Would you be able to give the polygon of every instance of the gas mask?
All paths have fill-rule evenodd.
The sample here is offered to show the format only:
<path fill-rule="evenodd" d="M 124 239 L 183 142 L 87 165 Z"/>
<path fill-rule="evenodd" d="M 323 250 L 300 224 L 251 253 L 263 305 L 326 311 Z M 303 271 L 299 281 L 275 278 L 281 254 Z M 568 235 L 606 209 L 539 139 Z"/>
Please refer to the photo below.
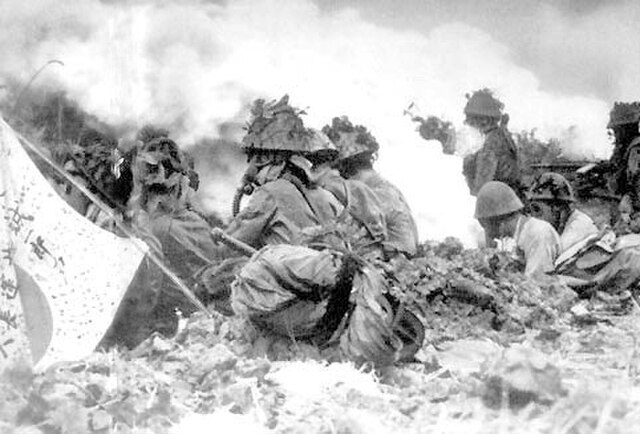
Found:
<path fill-rule="evenodd" d="M 249 166 L 246 171 L 244 177 L 244 183 L 259 186 L 276 179 L 280 176 L 286 164 L 286 159 L 277 156 L 265 154 L 257 154 L 249 158 Z"/>
<path fill-rule="evenodd" d="M 286 165 L 287 160 L 281 156 L 270 154 L 257 153 L 249 156 L 248 161 L 249 164 L 242 179 L 241 185 L 234 196 L 232 206 L 232 215 L 235 216 L 240 212 L 240 203 L 244 195 L 251 195 L 256 187 L 262 186 L 268 182 L 278 179 L 282 173 Z"/>

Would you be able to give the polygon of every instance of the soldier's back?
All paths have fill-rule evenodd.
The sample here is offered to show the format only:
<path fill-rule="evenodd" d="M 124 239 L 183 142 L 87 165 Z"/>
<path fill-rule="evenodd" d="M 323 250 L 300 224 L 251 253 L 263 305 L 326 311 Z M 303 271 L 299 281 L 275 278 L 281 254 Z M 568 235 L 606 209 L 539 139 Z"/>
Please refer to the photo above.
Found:
<path fill-rule="evenodd" d="M 295 243 L 301 230 L 310 226 L 323 225 L 336 218 L 344 208 L 335 197 L 322 187 L 311 188 L 298 181 L 281 178 L 261 186 L 254 192 L 249 203 L 236 217 L 227 230 L 228 234 L 245 242 L 254 247 L 258 248 L 271 244 L 290 244 Z"/>
<path fill-rule="evenodd" d="M 498 127 L 487 134 L 486 142 L 485 146 L 489 147 L 494 154 L 497 160 L 497 167 L 494 180 L 501 181 L 506 183 L 511 186 L 519 186 L 520 182 L 520 171 L 518 159 L 518 154 L 516 145 L 510 133 L 503 127 Z"/>
<path fill-rule="evenodd" d="M 373 170 L 363 170 L 356 175 L 353 179 L 362 182 L 372 189 L 377 196 L 384 212 L 387 226 L 387 231 L 388 239 L 387 243 L 390 248 L 413 256 L 417 252 L 418 236 L 417 226 L 414 219 L 407 201 L 402 193 L 397 187 Z"/>

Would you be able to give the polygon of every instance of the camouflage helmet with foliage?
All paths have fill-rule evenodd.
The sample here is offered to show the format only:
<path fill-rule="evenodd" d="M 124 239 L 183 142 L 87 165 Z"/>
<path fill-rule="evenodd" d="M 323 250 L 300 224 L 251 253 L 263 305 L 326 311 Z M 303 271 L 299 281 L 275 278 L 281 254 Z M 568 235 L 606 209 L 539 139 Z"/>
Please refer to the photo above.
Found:
<path fill-rule="evenodd" d="M 188 185 L 195 189 L 198 185 L 193 185 L 189 160 L 174 141 L 166 137 L 158 137 L 149 141 L 143 143 L 137 152 L 135 170 L 135 180 L 144 185 L 161 185 L 170 190 L 175 187 L 184 184 Z"/>
<path fill-rule="evenodd" d="M 111 136 L 91 128 L 86 128 L 80 132 L 78 141 L 73 143 L 66 143 L 59 146 L 54 150 L 54 159 L 72 175 L 79 176 L 87 180 L 92 191 L 103 191 L 109 188 L 115 179 L 112 169 L 118 159 L 117 148 L 117 141 Z"/>
<path fill-rule="evenodd" d="M 327 125 L 323 127 L 322 132 L 328 136 L 338 149 L 339 155 L 338 159 L 342 160 L 363 154 L 367 154 L 374 155 L 379 149 L 379 145 L 374 136 L 362 125 L 353 125 L 346 116 L 333 118 L 331 126 Z"/>
<path fill-rule="evenodd" d="M 466 93 L 467 102 L 464 109 L 465 116 L 485 116 L 498 119 L 502 117 L 502 111 L 504 108 L 504 104 L 496 98 L 491 90 L 487 88 L 483 88 L 474 92 L 470 95 Z"/>
<path fill-rule="evenodd" d="M 306 148 L 309 150 L 304 154 L 311 160 L 316 162 L 325 161 L 330 161 L 335 159 L 339 156 L 339 152 L 337 148 L 327 135 L 322 131 L 315 129 L 310 129 L 310 134 L 307 140 L 308 142 Z"/>
<path fill-rule="evenodd" d="M 640 102 L 615 102 L 610 112 L 607 128 L 612 128 L 628 124 L 637 123 L 640 121 Z"/>
<path fill-rule="evenodd" d="M 251 109 L 252 118 L 247 127 L 247 132 L 241 143 L 241 147 L 245 152 L 260 151 L 284 151 L 296 153 L 309 153 L 312 142 L 312 132 L 305 127 L 301 117 L 305 112 L 289 105 L 289 98 L 286 94 L 277 102 L 273 101 L 268 103 L 261 99 L 256 100 Z"/>
<path fill-rule="evenodd" d="M 558 173 L 551 172 L 547 172 L 538 176 L 533 182 L 529 191 L 529 199 L 532 201 L 540 200 L 544 201 L 565 202 L 574 202 L 575 198 L 572 186 L 565 177 Z"/>

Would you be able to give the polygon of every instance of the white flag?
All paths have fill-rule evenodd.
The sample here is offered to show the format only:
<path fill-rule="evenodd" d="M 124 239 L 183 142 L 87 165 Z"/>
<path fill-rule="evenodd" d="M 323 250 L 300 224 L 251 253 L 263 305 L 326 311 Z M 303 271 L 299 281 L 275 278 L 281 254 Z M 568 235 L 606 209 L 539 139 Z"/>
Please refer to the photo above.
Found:
<path fill-rule="evenodd" d="M 142 260 L 147 248 L 141 240 L 121 238 L 96 226 L 79 214 L 59 197 L 28 156 L 10 127 L 0 118 L 0 358 L 0 369 L 12 361 L 27 360 L 37 369 L 43 369 L 55 362 L 80 359 L 93 351 L 112 322 L 115 312 Z"/>

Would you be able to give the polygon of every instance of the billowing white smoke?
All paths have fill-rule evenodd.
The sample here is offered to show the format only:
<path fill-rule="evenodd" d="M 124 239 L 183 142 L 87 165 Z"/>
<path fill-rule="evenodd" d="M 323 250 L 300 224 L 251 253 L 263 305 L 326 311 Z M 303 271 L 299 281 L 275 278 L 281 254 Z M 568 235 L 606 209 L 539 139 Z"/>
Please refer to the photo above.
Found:
<path fill-rule="evenodd" d="M 216 136 L 221 123 L 247 120 L 247 104 L 256 97 L 277 98 L 289 92 L 293 104 L 308 109 L 306 125 L 320 128 L 335 116 L 348 115 L 352 121 L 367 126 L 382 144 L 378 166 L 382 173 L 402 188 L 418 218 L 422 239 L 440 239 L 451 234 L 472 245 L 478 234 L 472 215 L 473 202 L 461 176 L 460 158 L 441 154 L 439 145 L 422 140 L 402 110 L 413 100 L 427 113 L 439 114 L 461 127 L 465 93 L 481 87 L 493 88 L 506 105 L 512 130 L 537 128 L 540 137 L 562 137 L 569 152 L 606 157 L 606 103 L 593 99 L 553 95 L 542 91 L 535 76 L 512 63 L 508 50 L 481 31 L 461 24 L 448 24 L 433 29 L 428 36 L 378 27 L 363 20 L 355 11 L 322 14 L 310 0 L 236 0 L 223 7 L 212 3 L 194 0 L 123 3 L 103 3 L 93 0 L 71 2 L 3 0 L 0 12 L 0 38 L 1 72 L 25 78 L 51 57 L 65 61 L 65 66 L 42 75 L 62 86 L 89 111 L 110 122 L 140 124 L 153 122 L 171 126 L 184 145 L 206 136 Z M 566 128 L 576 125 L 570 136 Z"/>

